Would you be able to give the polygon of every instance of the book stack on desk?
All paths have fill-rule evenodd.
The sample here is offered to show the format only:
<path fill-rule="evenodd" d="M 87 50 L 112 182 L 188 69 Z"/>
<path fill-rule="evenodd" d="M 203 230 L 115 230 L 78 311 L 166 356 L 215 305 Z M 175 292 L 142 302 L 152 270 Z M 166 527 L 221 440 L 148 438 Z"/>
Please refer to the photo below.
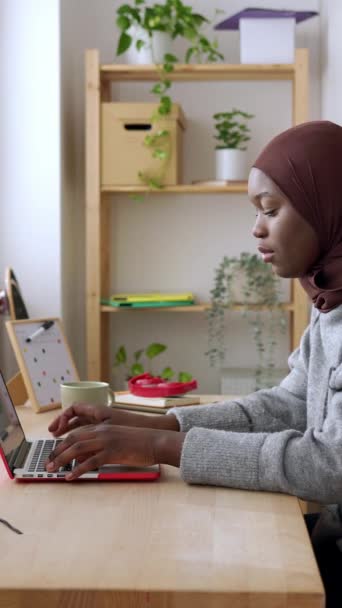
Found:
<path fill-rule="evenodd" d="M 155 413 L 161 413 L 165 414 L 169 408 L 180 406 L 195 405 L 200 403 L 200 397 L 196 395 L 186 395 L 167 397 L 143 397 L 137 396 L 127 391 L 117 391 L 119 392 L 114 392 L 115 400 L 113 407 L 117 407 L 121 409 L 136 411 Z"/>

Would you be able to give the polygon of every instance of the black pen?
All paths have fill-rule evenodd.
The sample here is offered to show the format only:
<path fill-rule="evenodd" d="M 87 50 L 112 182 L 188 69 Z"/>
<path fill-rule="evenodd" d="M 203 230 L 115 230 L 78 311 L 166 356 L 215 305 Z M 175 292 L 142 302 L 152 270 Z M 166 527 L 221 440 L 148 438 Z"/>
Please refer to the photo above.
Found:
<path fill-rule="evenodd" d="M 30 342 L 42 333 L 47 330 L 52 326 L 54 325 L 54 321 L 46 321 L 30 336 L 26 338 L 26 342 Z"/>

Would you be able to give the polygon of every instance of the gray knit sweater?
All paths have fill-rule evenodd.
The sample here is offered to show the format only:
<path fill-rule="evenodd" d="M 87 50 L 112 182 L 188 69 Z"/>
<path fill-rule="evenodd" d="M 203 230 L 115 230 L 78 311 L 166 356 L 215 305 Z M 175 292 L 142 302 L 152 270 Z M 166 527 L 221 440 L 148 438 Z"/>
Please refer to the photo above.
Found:
<path fill-rule="evenodd" d="M 271 389 L 260 390 L 244 398 L 208 405 L 173 408 L 170 412 L 178 418 L 181 431 L 187 432 L 182 451 L 180 467 L 183 479 L 190 483 L 207 484 L 246 489 L 289 493 L 306 500 L 322 503 L 342 503 L 342 305 L 324 315 L 313 308 L 310 324 L 302 338 L 300 346 L 289 358 L 290 373 L 279 385 Z"/>

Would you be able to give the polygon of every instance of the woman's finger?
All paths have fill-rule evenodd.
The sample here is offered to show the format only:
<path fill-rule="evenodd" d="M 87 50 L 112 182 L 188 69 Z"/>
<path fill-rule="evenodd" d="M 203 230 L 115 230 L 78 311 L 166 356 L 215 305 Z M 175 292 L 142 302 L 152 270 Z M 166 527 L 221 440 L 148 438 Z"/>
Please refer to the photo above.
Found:
<path fill-rule="evenodd" d="M 56 470 L 62 466 L 71 463 L 75 459 L 82 455 L 97 452 L 103 450 L 103 442 L 99 439 L 89 438 L 89 439 L 77 441 L 71 445 L 68 446 L 56 455 L 56 451 L 62 446 L 58 446 L 47 462 L 46 469 L 51 472 Z"/>
<path fill-rule="evenodd" d="M 69 473 L 65 476 L 66 480 L 71 481 L 86 473 L 97 469 L 104 464 L 104 452 L 100 452 L 94 455 L 80 463 Z"/>
<path fill-rule="evenodd" d="M 79 441 L 92 439 L 94 436 L 93 430 L 96 428 L 92 425 L 86 425 L 88 426 L 83 426 L 71 433 L 58 445 L 51 452 L 48 457 L 47 461 L 50 462 L 56 458 L 60 454 L 71 446 L 76 442 Z"/>

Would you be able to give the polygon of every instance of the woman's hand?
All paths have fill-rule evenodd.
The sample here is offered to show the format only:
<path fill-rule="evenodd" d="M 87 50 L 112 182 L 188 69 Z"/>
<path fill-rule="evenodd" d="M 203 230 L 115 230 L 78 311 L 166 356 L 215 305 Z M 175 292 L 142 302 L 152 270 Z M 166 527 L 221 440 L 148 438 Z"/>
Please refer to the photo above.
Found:
<path fill-rule="evenodd" d="M 186 433 L 176 433 L 172 431 L 159 430 L 148 428 L 129 427 L 113 425 L 109 425 L 105 422 L 97 425 L 88 425 L 71 432 L 50 455 L 46 467 L 49 472 L 55 471 L 76 459 L 77 464 L 73 471 L 65 476 L 67 480 L 72 480 L 89 471 L 97 469 L 106 464 L 122 464 L 134 466 L 147 466 L 162 463 L 179 466 L 182 447 Z"/>
<path fill-rule="evenodd" d="M 56 437 L 82 426 L 106 422 L 110 422 L 111 418 L 111 409 L 107 406 L 96 405 L 84 403 L 76 403 L 66 409 L 56 418 L 52 421 L 48 427 L 48 430 Z"/>
<path fill-rule="evenodd" d="M 106 406 L 96 405 L 84 403 L 76 403 L 63 411 L 49 426 L 48 429 L 56 438 L 75 429 L 87 425 L 95 425 L 100 423 L 113 424 L 123 426 L 144 427 L 177 431 L 180 428 L 176 417 L 171 414 L 167 416 L 162 414 L 160 415 L 146 415 L 113 408 Z"/>

